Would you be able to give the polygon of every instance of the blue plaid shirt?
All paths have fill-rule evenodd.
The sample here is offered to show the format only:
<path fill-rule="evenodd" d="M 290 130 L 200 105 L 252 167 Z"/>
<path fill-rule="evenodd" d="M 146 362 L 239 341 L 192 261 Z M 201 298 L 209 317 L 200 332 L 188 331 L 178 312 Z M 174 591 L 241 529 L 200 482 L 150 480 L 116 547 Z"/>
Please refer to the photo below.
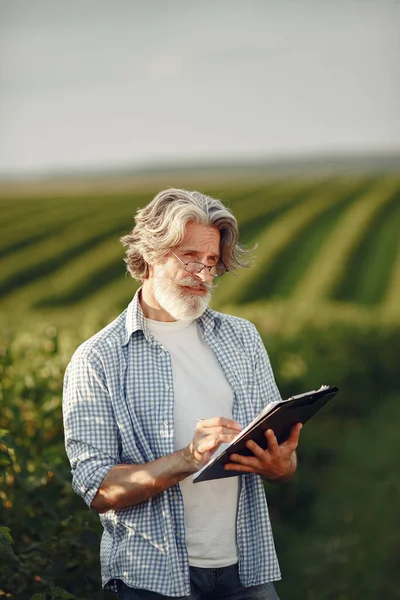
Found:
<path fill-rule="evenodd" d="M 113 322 L 80 346 L 72 358 L 65 375 L 63 404 L 66 450 L 72 467 L 73 489 L 90 505 L 104 477 L 111 468 L 120 463 L 142 464 L 174 452 L 173 376 L 169 354 L 147 329 L 137 293 L 126 310 Z M 104 528 L 101 544 L 102 585 L 116 591 L 114 579 L 121 579 L 130 587 L 150 590 L 169 597 L 190 595 L 190 578 L 184 526 L 184 508 L 179 483 L 145 502 L 115 511 L 111 510 L 99 516 Z M 248 321 L 216 312 L 208 308 L 199 320 L 205 341 L 213 351 L 234 393 L 233 418 L 245 427 L 268 402 L 280 399 L 265 348 L 255 327 Z M 239 572 L 242 585 L 250 586 L 281 579 L 274 545 L 263 483 L 257 474 L 243 474 L 237 519 L 237 541 L 239 552 Z"/>

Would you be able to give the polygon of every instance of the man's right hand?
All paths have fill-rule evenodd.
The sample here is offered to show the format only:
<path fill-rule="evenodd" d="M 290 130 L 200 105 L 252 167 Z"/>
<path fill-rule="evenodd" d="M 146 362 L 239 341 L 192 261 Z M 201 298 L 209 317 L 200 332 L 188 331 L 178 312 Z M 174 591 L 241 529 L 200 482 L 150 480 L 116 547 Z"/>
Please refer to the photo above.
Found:
<path fill-rule="evenodd" d="M 230 443 L 235 439 L 242 429 L 241 425 L 235 421 L 222 417 L 214 417 L 198 421 L 192 441 L 185 450 L 185 456 L 190 464 L 193 473 L 197 471 L 201 468 L 209 461 L 213 454 L 222 443 Z"/>
<path fill-rule="evenodd" d="M 215 417 L 198 422 L 192 441 L 186 448 L 144 464 L 119 464 L 110 469 L 104 478 L 91 504 L 92 508 L 99 513 L 103 513 L 109 510 L 117 510 L 143 502 L 178 483 L 201 468 L 207 462 L 218 447 L 223 443 L 232 441 L 242 429 L 238 423 L 232 420 L 221 417 Z"/>

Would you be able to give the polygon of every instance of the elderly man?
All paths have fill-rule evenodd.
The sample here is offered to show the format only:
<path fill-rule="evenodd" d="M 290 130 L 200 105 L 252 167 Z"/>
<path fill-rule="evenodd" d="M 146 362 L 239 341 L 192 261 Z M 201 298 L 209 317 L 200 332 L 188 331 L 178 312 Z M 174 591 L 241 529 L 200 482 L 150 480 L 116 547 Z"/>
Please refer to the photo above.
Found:
<path fill-rule="evenodd" d="M 72 465 L 73 488 L 100 516 L 104 529 L 101 545 L 102 584 L 125 600 L 166 598 L 258 600 L 278 599 L 272 582 L 280 578 L 262 480 L 282 481 L 296 472 L 296 452 L 301 424 L 294 426 L 288 440 L 279 446 L 272 431 L 267 431 L 268 450 L 248 441 L 253 456 L 232 455 L 225 469 L 234 470 L 237 476 L 193 484 L 191 475 L 204 465 L 221 444 L 232 441 L 241 429 L 269 402 L 280 399 L 265 348 L 254 326 L 245 320 L 216 312 L 208 307 L 215 278 L 246 264 L 244 251 L 238 243 L 238 228 L 234 215 L 219 201 L 200 193 L 171 188 L 159 193 L 148 206 L 137 212 L 134 230 L 121 239 L 127 247 L 127 270 L 143 284 L 125 311 L 113 322 L 79 347 L 66 370 L 63 405 L 67 454 Z"/>

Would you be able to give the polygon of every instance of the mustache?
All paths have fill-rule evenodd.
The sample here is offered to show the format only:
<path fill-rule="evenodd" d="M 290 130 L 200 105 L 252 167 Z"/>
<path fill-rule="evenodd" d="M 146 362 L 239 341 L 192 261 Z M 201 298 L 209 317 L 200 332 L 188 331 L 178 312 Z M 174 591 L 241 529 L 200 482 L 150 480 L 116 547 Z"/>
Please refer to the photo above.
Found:
<path fill-rule="evenodd" d="M 175 282 L 179 285 L 183 287 L 192 287 L 200 290 L 204 290 L 208 292 L 212 292 L 216 289 L 217 285 L 213 283 L 204 282 L 200 282 L 197 280 L 189 276 L 182 279 L 178 282 Z"/>

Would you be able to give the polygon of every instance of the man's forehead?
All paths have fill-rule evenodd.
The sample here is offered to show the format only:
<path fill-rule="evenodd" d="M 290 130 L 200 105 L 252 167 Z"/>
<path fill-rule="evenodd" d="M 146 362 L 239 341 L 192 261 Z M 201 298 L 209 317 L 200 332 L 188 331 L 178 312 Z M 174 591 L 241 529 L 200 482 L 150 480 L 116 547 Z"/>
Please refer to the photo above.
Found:
<path fill-rule="evenodd" d="M 210 226 L 193 223 L 187 223 L 185 230 L 185 235 L 179 247 L 187 247 L 195 250 L 197 246 L 201 247 L 210 247 L 214 252 L 219 251 L 220 239 L 220 232 L 218 228 Z"/>

